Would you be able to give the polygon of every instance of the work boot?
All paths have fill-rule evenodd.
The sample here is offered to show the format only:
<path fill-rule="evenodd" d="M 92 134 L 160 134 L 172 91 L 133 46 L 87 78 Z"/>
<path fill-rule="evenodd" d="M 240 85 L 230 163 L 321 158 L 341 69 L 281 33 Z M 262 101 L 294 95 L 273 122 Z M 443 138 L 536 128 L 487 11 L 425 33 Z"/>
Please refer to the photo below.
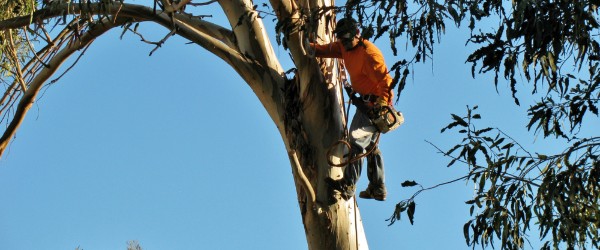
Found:
<path fill-rule="evenodd" d="M 341 197 L 345 200 L 348 200 L 354 196 L 355 189 L 355 185 L 348 185 L 343 179 L 337 180 L 333 180 L 332 178 L 328 177 L 325 180 L 329 187 L 340 192 Z"/>
<path fill-rule="evenodd" d="M 374 199 L 380 201 L 385 201 L 387 192 L 385 186 L 383 186 L 380 188 L 373 188 L 370 184 L 366 190 L 359 193 L 359 197 L 365 199 Z"/>

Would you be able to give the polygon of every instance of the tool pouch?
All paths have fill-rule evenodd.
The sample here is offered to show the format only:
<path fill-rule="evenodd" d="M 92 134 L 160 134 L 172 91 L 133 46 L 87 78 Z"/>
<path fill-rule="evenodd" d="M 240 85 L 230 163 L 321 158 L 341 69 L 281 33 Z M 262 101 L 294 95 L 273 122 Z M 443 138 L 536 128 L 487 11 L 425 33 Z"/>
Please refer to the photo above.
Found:
<path fill-rule="evenodd" d="M 373 113 L 371 119 L 373 123 L 381 133 L 386 133 L 394 130 L 404 123 L 404 118 L 402 112 L 396 111 L 394 107 L 390 105 L 382 106 L 373 109 Z"/>

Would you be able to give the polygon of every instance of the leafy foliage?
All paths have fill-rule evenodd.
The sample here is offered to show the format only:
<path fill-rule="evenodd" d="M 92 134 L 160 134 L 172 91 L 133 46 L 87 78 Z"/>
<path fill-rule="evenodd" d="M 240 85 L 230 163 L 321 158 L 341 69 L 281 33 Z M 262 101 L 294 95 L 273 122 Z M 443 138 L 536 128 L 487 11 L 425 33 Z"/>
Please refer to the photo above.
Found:
<path fill-rule="evenodd" d="M 598 247 L 599 206 L 598 201 L 598 142 L 600 138 L 595 135 L 581 138 L 580 129 L 591 119 L 598 117 L 598 102 L 600 98 L 600 53 L 598 13 L 599 1 L 525 0 L 502 1 L 498 0 L 476 0 L 472 1 L 452 0 L 443 1 L 429 0 L 356 0 L 347 2 L 346 11 L 356 14 L 372 38 L 377 39 L 387 34 L 391 42 L 392 50 L 396 53 L 399 40 L 403 39 L 414 48 L 414 53 L 391 67 L 396 73 L 395 82 L 400 82 L 409 72 L 410 65 L 434 57 L 434 44 L 441 41 L 448 21 L 460 27 L 466 24 L 471 33 L 466 42 L 476 47 L 465 60 L 472 65 L 471 75 L 494 73 L 494 86 L 498 89 L 501 76 L 507 81 L 515 104 L 520 105 L 517 86 L 519 80 L 531 84 L 531 93 L 540 93 L 539 98 L 528 110 L 529 123 L 525 125 L 531 132 L 543 134 L 543 138 L 554 137 L 564 141 L 565 148 L 562 153 L 553 155 L 529 152 L 498 128 L 476 128 L 474 122 L 482 117 L 474 112 L 478 107 L 468 108 L 466 116 L 452 115 L 452 121 L 441 132 L 457 131 L 464 139 L 448 150 L 439 150 L 450 158 L 449 167 L 460 162 L 470 167 L 464 179 L 474 183 L 477 195 L 468 203 L 473 218 L 463 226 L 468 245 L 494 246 L 495 238 L 503 249 L 521 249 L 527 242 L 527 231 L 531 229 L 532 221 L 536 221 L 542 239 L 548 239 L 542 249 L 559 248 L 563 243 L 568 249 Z M 400 219 L 399 213 L 408 212 L 408 208 L 415 196 L 399 203 L 391 221 Z M 400 68 L 408 70 L 400 75 Z"/>
<path fill-rule="evenodd" d="M 530 109 L 531 122 L 528 126 L 535 126 L 543 130 L 545 136 L 552 134 L 565 137 L 562 120 L 567 119 L 571 132 L 582 123 L 587 110 L 598 116 L 598 101 L 600 97 L 598 81 L 600 74 L 598 67 L 600 56 L 600 44 L 597 39 L 600 26 L 598 22 L 598 1 L 578 1 L 524 0 L 504 1 L 494 0 L 460 1 L 456 0 L 439 1 L 433 0 L 356 0 L 347 2 L 346 11 L 355 13 L 363 24 L 367 34 L 373 34 L 376 39 L 388 34 L 395 55 L 397 52 L 398 40 L 403 38 L 416 50 L 408 61 L 402 59 L 390 69 L 396 73 L 395 82 L 400 79 L 401 67 L 407 70 L 401 73 L 404 80 L 408 72 L 409 64 L 423 61 L 434 56 L 434 43 L 440 40 L 445 31 L 446 21 L 450 21 L 459 27 L 465 22 L 472 33 L 466 42 L 479 46 L 465 60 L 472 64 L 472 74 L 493 72 L 495 76 L 494 85 L 498 87 L 500 74 L 509 82 L 513 98 L 516 104 L 520 104 L 517 94 L 518 75 L 522 74 L 526 80 L 533 82 L 533 93 L 538 92 L 539 87 L 545 86 L 547 95 L 535 106 Z M 578 77 L 573 74 L 574 70 L 578 72 L 585 66 L 589 69 Z M 402 91 L 403 84 L 399 84 L 398 93 Z M 577 86 L 572 87 L 573 82 L 577 82 Z M 570 57 L 573 64 L 567 63 Z"/>
<path fill-rule="evenodd" d="M 598 225 L 600 227 L 600 208 L 598 204 L 600 196 L 600 164 L 597 153 L 600 148 L 600 137 L 575 140 L 561 154 L 549 155 L 529 152 L 497 128 L 476 129 L 474 122 L 476 115 L 471 114 L 475 109 L 469 109 L 466 117 L 453 116 L 455 121 L 459 119 L 467 123 L 460 122 L 456 129 L 465 134 L 463 141 L 444 153 L 453 158 L 452 164 L 457 161 L 467 163 L 469 170 L 468 178 L 476 187 L 476 196 L 466 204 L 471 204 L 471 215 L 476 207 L 480 212 L 476 214 L 475 218 L 465 224 L 465 237 L 469 244 L 479 243 L 485 245 L 493 241 L 494 236 L 501 240 L 502 249 L 522 249 L 532 218 L 536 218 L 541 239 L 545 238 L 551 231 L 551 240 L 546 241 L 542 249 L 558 249 L 561 243 L 565 243 L 569 249 L 586 249 L 590 246 L 599 247 Z M 477 158 L 485 158 L 485 164 L 477 164 Z"/>
<path fill-rule="evenodd" d="M 14 66 L 22 64 L 27 58 L 27 54 L 25 40 L 25 30 L 6 30 L 0 32 L 0 76 L 2 81 L 6 77 L 10 77 L 19 74 L 13 70 Z M 38 3 L 34 0 L 0 0 L 0 20 L 4 20 L 19 16 L 23 16 L 32 15 Z"/>
<path fill-rule="evenodd" d="M 540 233 L 539 238 L 545 241 L 541 249 L 560 249 L 563 244 L 569 249 L 597 249 L 600 245 L 600 236 L 597 231 L 600 226 L 600 163 L 598 155 L 600 148 L 600 137 L 596 137 L 574 140 L 562 153 L 551 155 L 529 152 L 518 143 L 499 129 L 490 127 L 478 128 L 476 121 L 482 118 L 476 112 L 477 106 L 467 109 L 467 116 L 452 115 L 452 122 L 442 129 L 442 133 L 453 131 L 465 136 L 459 143 L 443 153 L 452 159 L 447 167 L 455 165 L 459 162 L 468 166 L 468 173 L 464 179 L 472 183 L 475 189 L 475 197 L 465 203 L 470 206 L 470 213 L 473 218 L 464 224 L 464 236 L 468 245 L 493 246 L 497 239 L 502 249 L 522 249 L 528 240 L 527 233 L 531 229 L 532 221 L 536 221 L 537 229 Z M 405 211 L 397 207 L 396 213 Z"/>

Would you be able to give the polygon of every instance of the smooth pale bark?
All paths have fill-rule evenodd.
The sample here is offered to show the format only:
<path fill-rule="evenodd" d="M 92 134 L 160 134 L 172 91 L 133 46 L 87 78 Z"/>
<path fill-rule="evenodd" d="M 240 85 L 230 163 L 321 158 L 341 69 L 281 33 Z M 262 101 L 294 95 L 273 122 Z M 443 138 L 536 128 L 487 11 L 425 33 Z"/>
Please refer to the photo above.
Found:
<path fill-rule="evenodd" d="M 108 12 L 115 16 L 114 20 L 137 22 L 151 21 L 171 30 L 176 26 L 175 33 L 201 46 L 227 63 L 242 77 L 260 100 L 280 132 L 289 156 L 308 245 L 311 250 L 343 250 L 368 249 L 360 215 L 354 200 L 331 199 L 332 190 L 324 183 L 325 177 L 339 178 L 342 174 L 342 169 L 328 166 L 326 154 L 329 148 L 344 136 L 346 126 L 342 93 L 335 60 L 319 60 L 306 55 L 305 37 L 316 37 L 318 42 L 330 42 L 331 36 L 327 33 L 332 30 L 335 18 L 332 12 L 312 21 L 311 31 L 300 31 L 299 26 L 307 27 L 305 17 L 319 8 L 333 5 L 333 0 L 270 0 L 279 20 L 290 20 L 294 27 L 284 38 L 297 68 L 294 79 L 288 79 L 275 53 L 262 21 L 253 9 L 253 3 L 249 0 L 218 0 L 232 28 L 228 29 L 197 18 L 175 12 L 178 8 L 174 5 L 171 12 L 155 13 L 152 8 L 130 4 L 113 4 L 108 7 Z M 34 81 L 29 83 L 28 90 L 18 105 L 17 114 L 6 131 L 0 143 L 5 147 L 16 130 L 35 98 L 35 91 L 58 69 L 59 63 L 54 64 L 54 60 L 63 61 L 80 47 L 67 48 L 53 59 L 50 69 L 41 71 Z M 71 13 L 89 12 L 96 13 L 101 11 L 98 4 L 82 5 L 65 5 L 34 13 L 34 20 L 60 16 L 66 8 Z M 29 25 L 30 16 L 0 22 L 0 30 Z M 336 156 L 342 155 L 344 150 L 334 150 Z M 106 30 L 120 23 L 111 23 Z"/>

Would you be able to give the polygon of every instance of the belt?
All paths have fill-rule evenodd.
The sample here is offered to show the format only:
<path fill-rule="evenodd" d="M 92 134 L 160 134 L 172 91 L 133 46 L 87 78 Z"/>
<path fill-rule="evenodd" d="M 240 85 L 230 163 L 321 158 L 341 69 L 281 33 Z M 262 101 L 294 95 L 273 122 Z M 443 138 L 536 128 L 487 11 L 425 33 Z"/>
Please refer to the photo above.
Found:
<path fill-rule="evenodd" d="M 379 96 L 374 95 L 370 94 L 366 94 L 368 95 L 361 95 L 359 98 L 365 102 L 376 102 L 379 97 Z"/>

